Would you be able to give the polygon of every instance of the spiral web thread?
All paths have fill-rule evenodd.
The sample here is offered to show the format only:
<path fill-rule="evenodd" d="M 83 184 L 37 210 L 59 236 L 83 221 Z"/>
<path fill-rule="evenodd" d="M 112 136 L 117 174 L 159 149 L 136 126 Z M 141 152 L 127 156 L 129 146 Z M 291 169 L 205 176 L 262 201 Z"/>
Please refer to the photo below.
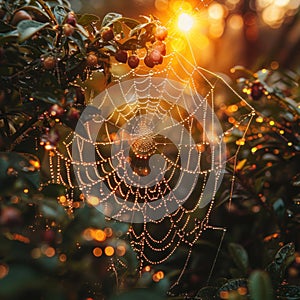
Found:
<path fill-rule="evenodd" d="M 174 285 L 178 284 L 187 266 L 193 246 L 206 229 L 221 230 L 224 238 L 225 229 L 209 225 L 209 218 L 215 202 L 215 196 L 223 176 L 226 163 L 231 162 L 236 166 L 239 151 L 249 126 L 255 114 L 254 109 L 229 86 L 222 77 L 192 63 L 181 54 L 174 52 L 165 57 L 163 66 L 150 69 L 142 65 L 136 69 L 115 77 L 111 88 L 107 88 L 101 95 L 100 100 L 93 103 L 89 108 L 88 115 L 79 121 L 76 131 L 69 134 L 63 142 L 49 155 L 51 179 L 48 183 L 60 183 L 70 190 L 67 201 L 71 206 L 73 198 L 73 191 L 80 187 L 87 201 L 110 218 L 132 223 L 129 230 L 132 246 L 138 255 L 141 269 L 147 265 L 158 265 L 169 259 L 179 246 L 184 245 L 189 249 L 183 269 Z M 234 153 L 226 153 L 223 146 L 232 132 L 237 130 L 243 133 Z M 143 181 L 155 168 L 159 178 L 146 185 Z M 192 181 L 189 186 L 189 192 L 184 190 L 186 182 L 182 182 L 185 172 Z M 224 103 L 229 103 L 234 109 L 224 118 Z M 230 196 L 232 196 L 235 178 L 233 174 Z M 210 189 L 206 191 L 209 179 L 214 181 Z M 94 152 L 90 157 L 83 157 L 86 152 Z M 176 198 L 182 188 L 184 195 Z M 163 215 L 156 214 L 159 209 L 163 209 Z M 215 159 L 225 154 L 225 159 Z M 154 154 L 156 159 L 150 163 Z M 124 85 L 129 79 L 130 85 Z M 194 118 L 198 114 L 201 119 Z"/>

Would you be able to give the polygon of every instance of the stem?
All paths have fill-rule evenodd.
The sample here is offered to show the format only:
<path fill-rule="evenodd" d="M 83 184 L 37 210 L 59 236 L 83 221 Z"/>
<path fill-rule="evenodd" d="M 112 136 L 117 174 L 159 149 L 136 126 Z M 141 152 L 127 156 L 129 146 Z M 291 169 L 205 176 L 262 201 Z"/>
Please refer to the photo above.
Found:
<path fill-rule="evenodd" d="M 10 130 L 9 123 L 7 117 L 7 115 L 4 109 L 3 108 L 3 112 L 1 112 L 2 117 L 3 115 L 4 129 L 6 136 L 9 136 Z"/>
<path fill-rule="evenodd" d="M 43 0 L 37 0 L 37 1 L 43 8 L 48 15 L 55 24 L 58 25 L 57 21 L 54 15 L 51 10 L 46 4 Z"/>
<path fill-rule="evenodd" d="M 28 66 L 24 68 L 20 71 L 16 73 L 13 74 L 13 75 L 5 77 L 5 79 L 10 81 L 21 75 L 25 75 L 28 71 L 32 71 L 33 67 L 34 67 L 40 63 L 40 59 L 36 59 L 35 61 Z"/>
<path fill-rule="evenodd" d="M 28 121 L 25 125 L 10 137 L 8 143 L 7 142 L 8 147 L 7 151 L 13 151 L 14 148 L 16 144 L 18 144 L 20 139 L 22 139 L 24 134 L 29 131 L 33 129 L 33 125 L 39 121 L 38 118 L 39 117 L 32 117 L 32 119 Z"/>

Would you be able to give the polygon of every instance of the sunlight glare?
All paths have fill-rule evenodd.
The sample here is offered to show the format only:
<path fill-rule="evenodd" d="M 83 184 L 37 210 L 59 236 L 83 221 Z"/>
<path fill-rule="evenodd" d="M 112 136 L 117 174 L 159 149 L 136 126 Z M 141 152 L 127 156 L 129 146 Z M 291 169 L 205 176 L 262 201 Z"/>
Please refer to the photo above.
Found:
<path fill-rule="evenodd" d="M 181 13 L 178 18 L 178 28 L 182 31 L 186 32 L 190 31 L 194 24 L 194 20 L 192 16 L 189 14 L 185 13 Z"/>

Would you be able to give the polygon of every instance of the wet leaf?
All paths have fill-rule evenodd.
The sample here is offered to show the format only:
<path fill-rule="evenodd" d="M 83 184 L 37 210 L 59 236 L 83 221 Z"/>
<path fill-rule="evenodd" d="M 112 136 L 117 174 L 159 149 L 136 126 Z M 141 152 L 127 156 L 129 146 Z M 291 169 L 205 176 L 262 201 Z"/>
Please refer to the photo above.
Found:
<path fill-rule="evenodd" d="M 49 103 L 54 104 L 60 104 L 60 100 L 61 98 L 53 94 L 53 92 L 42 91 L 38 91 L 32 94 L 32 96 L 36 99 Z"/>
<path fill-rule="evenodd" d="M 138 25 L 139 24 L 141 24 L 136 20 L 129 18 L 122 17 L 122 18 L 118 20 L 123 23 L 127 26 L 132 29 Z"/>
<path fill-rule="evenodd" d="M 233 259 L 233 260 L 236 265 L 243 273 L 244 274 L 246 274 L 248 267 L 249 263 L 248 259 L 248 255 L 246 251 L 241 245 L 234 243 L 230 243 L 228 247 L 229 251 L 230 254 Z"/>
<path fill-rule="evenodd" d="M 16 40 L 19 36 L 19 34 L 17 30 L 13 30 L 15 31 L 10 31 L 6 33 L 0 33 L 0 45 L 4 45 L 6 43 Z"/>
<path fill-rule="evenodd" d="M 86 54 L 86 51 L 83 39 L 82 38 L 82 37 L 79 32 L 74 31 L 73 35 L 68 38 L 73 41 L 78 47 L 81 53 L 84 55 Z"/>
<path fill-rule="evenodd" d="M 120 19 L 121 17 L 122 19 L 122 15 L 117 13 L 108 13 L 104 18 L 101 25 L 102 27 L 109 26 L 114 22 Z"/>
<path fill-rule="evenodd" d="M 140 30 L 145 29 L 147 31 L 152 31 L 152 29 L 154 25 L 153 23 L 146 23 L 144 24 L 140 24 L 133 28 L 130 32 L 129 36 L 132 36 L 138 34 Z"/>
<path fill-rule="evenodd" d="M 5 189 L 11 187 L 9 186 L 18 179 L 19 179 L 26 183 L 30 183 L 32 185 L 36 188 L 38 188 L 40 183 L 39 170 L 40 164 L 37 158 L 33 155 L 29 154 L 12 152 L 8 153 L 4 152 L 0 152 L 0 189 Z"/>
<path fill-rule="evenodd" d="M 139 48 L 143 48 L 142 47 L 139 42 L 139 41 L 134 38 L 128 40 L 122 44 L 120 44 L 120 49 L 127 50 L 134 50 Z"/>
<path fill-rule="evenodd" d="M 64 21 L 67 14 L 67 13 L 64 7 L 60 5 L 59 5 L 55 6 L 55 7 L 53 12 L 56 19 L 58 23 L 59 24 L 63 24 Z"/>
<path fill-rule="evenodd" d="M 89 33 L 82 25 L 77 23 L 76 26 L 77 29 L 80 34 L 82 35 L 83 39 L 85 39 L 85 40 L 89 37 Z"/>
<path fill-rule="evenodd" d="M 114 33 L 115 35 L 120 34 L 124 33 L 123 32 L 123 30 L 121 22 L 117 21 L 115 23 L 114 21 L 113 27 Z M 123 39 L 123 36 L 122 37 Z"/>
<path fill-rule="evenodd" d="M 289 243 L 284 246 L 278 250 L 273 261 L 268 265 L 266 269 L 269 273 L 271 277 L 272 282 L 276 285 L 280 284 L 284 277 L 285 271 L 287 267 L 294 259 L 295 248 L 293 243 Z"/>
<path fill-rule="evenodd" d="M 257 73 L 257 78 L 258 78 L 260 82 L 262 82 L 266 81 L 267 77 L 270 75 L 270 71 L 269 71 L 265 69 L 261 69 L 263 70 L 259 70 Z"/>
<path fill-rule="evenodd" d="M 300 286 L 290 285 L 283 285 L 278 288 L 277 295 L 279 299 L 292 300 L 296 300 L 300 299 Z"/>
<path fill-rule="evenodd" d="M 273 290 L 272 286 L 271 281 L 268 274 L 266 272 L 262 271 L 254 271 L 251 275 L 249 279 L 249 284 L 250 298 L 254 300 L 273 300 Z"/>
<path fill-rule="evenodd" d="M 20 22 L 19 22 L 17 26 L 17 29 L 19 33 L 19 42 L 21 43 L 28 39 L 35 34 L 41 30 L 49 25 L 49 23 L 43 23 L 32 20 L 24 20 Z"/>
<path fill-rule="evenodd" d="M 223 285 L 219 288 L 219 292 L 224 291 L 236 291 L 238 288 L 243 287 L 247 287 L 248 282 L 247 281 L 246 279 L 242 278 L 237 278 L 239 279 L 234 279 L 228 280 L 228 282 Z"/>
<path fill-rule="evenodd" d="M 29 6 L 24 6 L 20 9 L 27 11 L 30 11 L 37 16 L 39 17 L 37 18 L 42 18 L 44 20 L 50 21 L 51 19 L 43 10 L 36 6 L 28 5 Z M 40 21 L 42 21 L 41 19 Z"/>
<path fill-rule="evenodd" d="M 203 300 L 210 300 L 217 299 L 218 289 L 219 288 L 208 286 L 201 289 L 200 290 L 197 294 L 197 298 L 198 297 Z"/>
<path fill-rule="evenodd" d="M 98 16 L 91 14 L 85 14 L 81 15 L 81 16 L 77 22 L 79 24 L 83 26 L 86 26 L 91 24 L 92 23 L 96 22 L 100 20 Z"/>
<path fill-rule="evenodd" d="M 62 206 L 55 200 L 51 200 L 43 199 L 42 203 L 39 205 L 39 209 L 44 218 L 48 218 L 56 221 L 60 223 L 62 223 L 65 221 L 67 221 L 66 212 Z"/>

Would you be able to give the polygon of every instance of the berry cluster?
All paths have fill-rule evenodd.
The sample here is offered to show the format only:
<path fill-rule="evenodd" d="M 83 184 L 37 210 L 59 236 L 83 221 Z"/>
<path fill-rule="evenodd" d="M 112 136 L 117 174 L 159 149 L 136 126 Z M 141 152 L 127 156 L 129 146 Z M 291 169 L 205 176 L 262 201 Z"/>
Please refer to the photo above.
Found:
<path fill-rule="evenodd" d="M 144 62 L 147 67 L 152 68 L 156 65 L 162 64 L 163 58 L 166 54 L 166 45 L 164 41 L 166 38 L 168 33 L 166 28 L 163 26 L 156 26 L 154 33 L 154 41 L 151 45 L 151 47 L 147 49 L 147 53 L 144 58 Z M 115 59 L 119 62 L 128 64 L 130 68 L 134 69 L 137 68 L 140 62 L 140 59 L 136 53 L 132 53 L 132 54 L 128 56 L 128 52 L 120 48 L 115 54 Z M 107 31 L 104 31 L 106 37 L 113 38 L 113 35 Z"/>

